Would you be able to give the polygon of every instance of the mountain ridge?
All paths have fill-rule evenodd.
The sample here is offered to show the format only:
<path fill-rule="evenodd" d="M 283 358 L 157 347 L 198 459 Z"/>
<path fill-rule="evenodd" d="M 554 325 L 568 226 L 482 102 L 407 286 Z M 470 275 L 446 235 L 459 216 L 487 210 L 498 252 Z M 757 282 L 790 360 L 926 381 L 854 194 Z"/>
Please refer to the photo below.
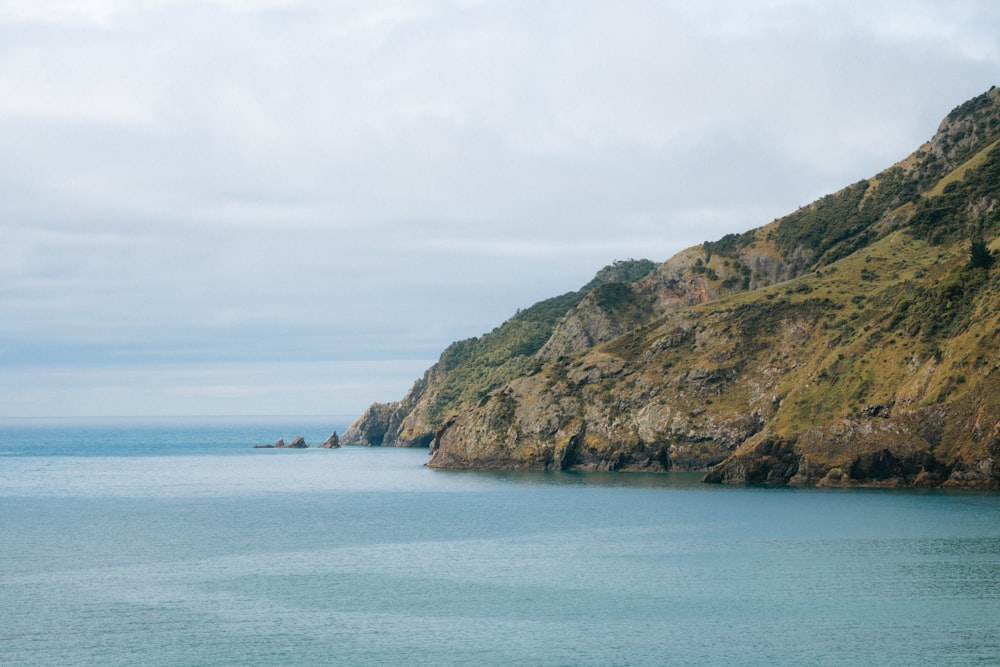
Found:
<path fill-rule="evenodd" d="M 431 467 L 634 470 L 704 470 L 707 482 L 841 485 L 1000 486 L 1000 378 L 996 352 L 1000 318 L 1000 276 L 991 264 L 1000 222 L 1000 92 L 995 87 L 949 112 L 931 139 L 897 164 L 765 225 L 684 250 L 661 264 L 595 284 L 562 302 L 532 344 L 497 364 L 510 372 L 432 414 L 427 400 L 448 383 L 447 351 L 400 403 L 372 407 L 349 430 L 351 444 L 429 444 Z"/>

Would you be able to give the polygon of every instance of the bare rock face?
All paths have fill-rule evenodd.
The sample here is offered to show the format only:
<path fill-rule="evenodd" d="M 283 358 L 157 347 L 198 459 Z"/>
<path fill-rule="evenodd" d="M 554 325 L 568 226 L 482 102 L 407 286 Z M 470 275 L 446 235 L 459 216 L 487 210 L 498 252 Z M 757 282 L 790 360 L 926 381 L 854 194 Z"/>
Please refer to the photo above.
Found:
<path fill-rule="evenodd" d="M 536 356 L 542 360 L 553 360 L 566 356 L 574 356 L 601 343 L 607 342 L 628 330 L 612 318 L 612 314 L 599 307 L 594 300 L 587 298 L 576 307 L 557 328 Z"/>
<path fill-rule="evenodd" d="M 559 470 L 662 471 L 674 469 L 699 470 L 719 462 L 760 427 L 758 418 L 749 412 L 703 419 L 672 400 L 674 381 L 684 382 L 681 376 L 664 385 L 633 370 L 620 358 L 602 351 L 594 351 L 577 364 L 558 364 L 537 375 L 519 379 L 484 399 L 476 408 L 449 421 L 436 434 L 429 466 L 441 468 L 521 468 Z M 629 391 L 620 394 L 616 389 L 628 385 Z M 710 382 L 701 376 L 693 382 Z"/>
<path fill-rule="evenodd" d="M 340 439 L 340 445 L 359 446 L 427 447 L 432 437 L 431 428 L 424 423 L 420 407 L 427 397 L 429 381 L 433 368 L 416 382 L 402 400 L 389 403 L 374 403 L 348 428 Z"/>
<path fill-rule="evenodd" d="M 711 470 L 705 478 L 705 482 L 757 484 L 780 483 L 785 485 L 799 470 L 799 458 L 795 450 L 795 440 L 778 437 L 763 437 L 756 441 Z"/>
<path fill-rule="evenodd" d="M 319 448 L 333 449 L 341 447 L 338 435 L 336 431 L 334 431 L 321 446 L 319 444 Z"/>
<path fill-rule="evenodd" d="M 287 446 L 289 448 L 308 448 L 309 446 L 305 441 L 304 437 L 300 436 L 296 436 Z"/>
<path fill-rule="evenodd" d="M 385 440 L 386 436 L 401 419 L 398 415 L 399 409 L 399 402 L 393 403 L 376 403 L 370 406 L 345 432 L 341 440 L 345 445 L 366 446 L 381 446 Z"/>
<path fill-rule="evenodd" d="M 913 486 L 924 487 L 945 485 L 947 480 L 954 478 L 954 466 L 935 457 L 935 448 L 911 427 L 917 422 L 905 417 L 896 421 L 844 420 L 829 426 L 806 430 L 791 438 L 765 434 L 747 443 L 726 460 L 709 471 L 704 481 L 718 483 L 815 485 L 828 487 L 839 486 L 881 486 L 894 487 Z M 987 477 L 977 477 L 976 481 L 987 482 Z"/>

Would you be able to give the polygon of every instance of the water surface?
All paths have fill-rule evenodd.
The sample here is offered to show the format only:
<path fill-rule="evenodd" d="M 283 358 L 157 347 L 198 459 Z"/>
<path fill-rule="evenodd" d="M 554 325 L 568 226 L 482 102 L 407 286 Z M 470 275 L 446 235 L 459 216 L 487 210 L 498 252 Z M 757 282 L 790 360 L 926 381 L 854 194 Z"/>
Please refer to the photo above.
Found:
<path fill-rule="evenodd" d="M 252 450 L 249 445 L 302 434 L 315 444 L 329 435 L 329 422 L 160 421 L 151 423 L 0 425 L 0 662 L 29 665 L 300 665 L 333 664 L 367 665 L 996 664 L 1000 644 L 1000 495 L 986 492 L 926 490 L 823 490 L 705 486 L 690 474 L 451 472 L 426 469 L 427 450 L 344 448 L 337 450 Z"/>

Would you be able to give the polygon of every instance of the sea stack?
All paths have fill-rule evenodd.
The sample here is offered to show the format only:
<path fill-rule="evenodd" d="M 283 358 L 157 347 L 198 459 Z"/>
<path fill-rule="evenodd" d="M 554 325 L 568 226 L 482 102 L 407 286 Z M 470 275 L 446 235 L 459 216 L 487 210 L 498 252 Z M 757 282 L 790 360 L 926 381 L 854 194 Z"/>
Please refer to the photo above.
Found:
<path fill-rule="evenodd" d="M 309 446 L 305 441 L 303 436 L 296 436 L 287 446 L 287 448 L 308 448 Z"/>
<path fill-rule="evenodd" d="M 320 447 L 329 449 L 340 448 L 339 437 L 335 430 Z"/>

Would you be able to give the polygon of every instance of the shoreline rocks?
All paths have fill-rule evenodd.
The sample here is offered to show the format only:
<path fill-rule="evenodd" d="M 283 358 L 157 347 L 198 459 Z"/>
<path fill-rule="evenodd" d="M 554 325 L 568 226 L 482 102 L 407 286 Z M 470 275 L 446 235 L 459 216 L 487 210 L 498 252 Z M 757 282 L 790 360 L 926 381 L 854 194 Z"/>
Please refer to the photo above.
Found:
<path fill-rule="evenodd" d="M 341 447 L 339 440 L 339 436 L 335 430 L 327 439 L 323 444 L 319 445 L 319 448 L 333 449 Z"/>
<path fill-rule="evenodd" d="M 309 448 L 309 445 L 307 444 L 302 436 L 296 436 L 290 443 L 286 444 L 283 438 L 279 438 L 274 444 L 253 445 L 253 448 L 260 448 L 264 449 L 269 448 L 277 448 L 300 449 Z"/>
<path fill-rule="evenodd" d="M 259 449 L 303 449 L 311 447 L 305 440 L 303 436 L 297 436 L 287 444 L 283 438 L 279 438 L 274 444 L 264 444 L 252 445 L 252 448 Z M 326 449 L 336 449 L 341 447 L 340 440 L 338 434 L 335 430 L 322 444 L 317 446 L 317 448 Z"/>

